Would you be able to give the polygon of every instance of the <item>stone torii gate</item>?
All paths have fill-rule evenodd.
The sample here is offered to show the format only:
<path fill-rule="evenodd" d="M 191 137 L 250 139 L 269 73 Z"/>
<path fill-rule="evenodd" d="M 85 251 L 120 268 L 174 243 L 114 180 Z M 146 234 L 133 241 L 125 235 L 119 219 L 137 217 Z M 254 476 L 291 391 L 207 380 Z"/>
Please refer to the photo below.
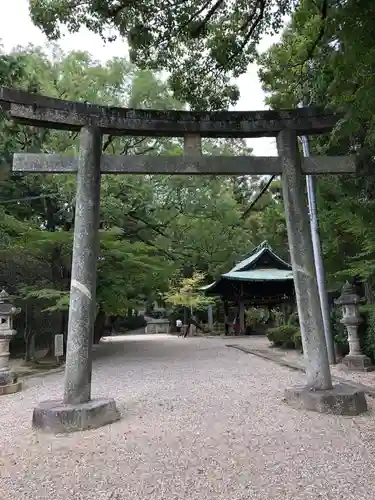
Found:
<path fill-rule="evenodd" d="M 65 432 L 96 427 L 118 420 L 119 414 L 114 399 L 91 400 L 91 354 L 96 302 L 96 266 L 99 248 L 100 184 L 101 174 L 198 174 L 231 175 L 274 174 L 281 175 L 282 188 L 304 354 L 306 361 L 307 386 L 286 389 L 285 395 L 288 402 L 296 407 L 341 414 L 357 414 L 367 409 L 364 395 L 349 387 L 332 385 L 318 292 L 308 214 L 304 192 L 304 175 L 353 173 L 355 169 L 354 158 L 314 156 L 301 158 L 298 148 L 297 135 L 321 134 L 329 132 L 337 123 L 338 117 L 312 108 L 280 111 L 232 112 L 203 112 L 140 110 L 108 107 L 60 100 L 3 87 L 0 91 L 0 106 L 7 111 L 9 117 L 21 124 L 80 132 L 80 149 L 78 157 L 43 154 L 14 154 L 13 171 L 35 173 L 77 173 L 77 188 L 65 377 L 64 400 L 42 402 L 34 409 L 33 426 L 52 432 Z M 184 137 L 184 156 L 102 156 L 102 134 L 122 135 Z M 264 136 L 277 138 L 279 157 L 255 157 L 201 156 L 201 137 L 255 138 Z"/>

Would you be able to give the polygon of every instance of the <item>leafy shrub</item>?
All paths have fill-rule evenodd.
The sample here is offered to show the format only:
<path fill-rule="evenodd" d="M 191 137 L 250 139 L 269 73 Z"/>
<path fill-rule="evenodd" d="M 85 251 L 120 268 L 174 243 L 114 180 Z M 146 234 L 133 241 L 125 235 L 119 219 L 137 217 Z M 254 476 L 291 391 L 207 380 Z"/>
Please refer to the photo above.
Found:
<path fill-rule="evenodd" d="M 292 326 L 300 327 L 299 326 L 299 319 L 298 312 L 296 311 L 292 313 L 291 313 L 287 321 L 287 325 Z"/>
<path fill-rule="evenodd" d="M 279 309 L 272 309 L 271 313 L 272 319 L 273 317 L 274 322 L 277 326 L 278 327 L 285 324 L 285 316 L 284 312 Z"/>
<path fill-rule="evenodd" d="M 300 348 L 302 345 L 300 333 L 299 328 L 295 326 L 289 325 L 281 325 L 281 326 L 269 329 L 266 335 L 268 339 L 275 347 L 290 348 Z"/>
<path fill-rule="evenodd" d="M 215 322 L 214 321 L 213 326 L 211 331 L 207 330 L 205 333 L 209 334 L 210 336 L 215 335 L 220 336 L 225 330 L 224 325 L 220 324 L 222 323 Z"/>
<path fill-rule="evenodd" d="M 375 305 L 366 305 L 359 308 L 363 321 L 364 322 L 360 325 L 359 332 L 360 341 L 363 353 L 369 357 L 375 363 Z"/>
<path fill-rule="evenodd" d="M 11 338 L 10 343 L 10 353 L 11 357 L 19 356 L 24 354 L 26 349 L 24 335 L 23 331 L 17 330 L 17 334 L 13 337 Z"/>
<path fill-rule="evenodd" d="M 331 330 L 336 347 L 337 350 L 340 355 L 344 356 L 349 353 L 349 348 L 346 328 L 344 326 L 340 321 L 342 317 L 342 311 L 340 307 L 335 307 L 331 309 L 330 317 L 331 319 Z"/>
<path fill-rule="evenodd" d="M 264 312 L 261 308 L 257 308 L 253 307 L 246 310 L 246 325 L 253 328 L 264 322 Z"/>
<path fill-rule="evenodd" d="M 143 315 L 138 315 L 140 316 L 131 316 L 125 317 L 121 319 L 118 321 L 118 325 L 121 330 L 136 330 L 145 327 L 147 323 Z"/>

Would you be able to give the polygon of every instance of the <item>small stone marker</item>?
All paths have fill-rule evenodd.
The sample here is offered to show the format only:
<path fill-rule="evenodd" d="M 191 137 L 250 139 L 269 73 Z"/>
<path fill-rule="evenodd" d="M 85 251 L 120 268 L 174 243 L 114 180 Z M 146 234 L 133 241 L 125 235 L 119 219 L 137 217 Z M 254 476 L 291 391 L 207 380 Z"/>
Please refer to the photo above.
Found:
<path fill-rule="evenodd" d="M 63 339 L 64 341 L 64 336 L 61 334 L 56 334 L 54 338 L 54 354 L 57 359 L 64 355 L 64 344 Z"/>

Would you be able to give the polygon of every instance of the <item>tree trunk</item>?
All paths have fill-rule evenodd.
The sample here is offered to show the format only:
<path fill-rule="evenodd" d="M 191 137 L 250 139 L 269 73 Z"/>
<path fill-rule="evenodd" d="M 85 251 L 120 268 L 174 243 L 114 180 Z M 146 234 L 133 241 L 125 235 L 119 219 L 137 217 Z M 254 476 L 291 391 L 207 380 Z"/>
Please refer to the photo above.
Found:
<path fill-rule="evenodd" d="M 33 333 L 25 335 L 25 362 L 30 362 L 35 361 L 35 340 L 36 334 L 31 334 Z"/>
<path fill-rule="evenodd" d="M 224 300 L 224 319 L 225 335 L 229 335 L 229 305 L 227 300 Z"/>
<path fill-rule="evenodd" d="M 35 360 L 35 341 L 36 333 L 32 333 L 32 321 L 34 318 L 34 311 L 33 306 L 29 307 L 26 300 L 25 307 L 25 328 L 24 332 L 25 350 L 25 362 L 30 362 Z"/>
<path fill-rule="evenodd" d="M 204 333 L 208 333 L 210 331 L 203 326 L 203 325 L 193 318 L 190 318 L 187 323 L 187 327 L 186 331 L 187 331 L 189 335 L 190 326 L 193 325 L 198 329 L 196 330 L 200 330 Z"/>
<path fill-rule="evenodd" d="M 96 318 L 94 328 L 94 335 L 93 342 L 94 344 L 98 344 L 100 340 L 103 335 L 105 324 L 106 318 L 106 314 L 100 305 L 99 309 Z"/>
<path fill-rule="evenodd" d="M 372 291 L 372 281 L 369 277 L 364 283 L 364 286 L 365 296 L 367 304 L 373 304 L 374 302 L 374 295 Z"/>
<path fill-rule="evenodd" d="M 67 332 L 68 316 L 68 312 L 66 311 L 62 311 L 61 314 L 60 333 L 63 337 L 64 354 L 64 356 L 66 352 L 67 338 Z"/>
<path fill-rule="evenodd" d="M 116 334 L 116 322 L 118 318 L 118 315 L 114 315 L 110 316 L 111 334 L 112 336 Z"/>

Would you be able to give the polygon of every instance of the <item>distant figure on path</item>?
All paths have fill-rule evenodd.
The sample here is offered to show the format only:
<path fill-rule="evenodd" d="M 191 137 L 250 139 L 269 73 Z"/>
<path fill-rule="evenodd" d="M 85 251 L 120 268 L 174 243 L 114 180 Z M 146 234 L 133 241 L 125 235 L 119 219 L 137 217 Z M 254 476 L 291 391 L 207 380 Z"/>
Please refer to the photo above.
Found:
<path fill-rule="evenodd" d="M 183 324 L 181 320 L 179 319 L 177 319 L 176 322 L 176 330 L 179 337 L 181 335 L 181 331 Z"/>
<path fill-rule="evenodd" d="M 236 336 L 240 334 L 240 327 L 239 316 L 236 314 L 235 318 L 234 318 L 232 326 L 234 331 L 234 333 Z"/>

